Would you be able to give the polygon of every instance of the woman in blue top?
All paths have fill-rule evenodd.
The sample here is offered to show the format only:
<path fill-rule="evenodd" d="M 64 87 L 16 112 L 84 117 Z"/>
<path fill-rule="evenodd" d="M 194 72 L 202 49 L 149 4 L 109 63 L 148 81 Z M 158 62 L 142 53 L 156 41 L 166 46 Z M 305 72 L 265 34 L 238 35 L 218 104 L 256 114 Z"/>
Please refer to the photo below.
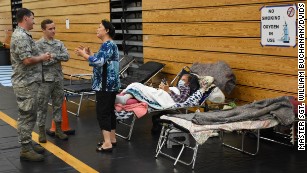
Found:
<path fill-rule="evenodd" d="M 92 89 L 96 91 L 96 107 L 97 119 L 103 136 L 104 142 L 99 144 L 96 150 L 102 152 L 112 152 L 112 147 L 116 145 L 115 128 L 116 130 L 116 117 L 114 112 L 115 108 L 114 106 L 115 102 L 116 95 L 120 87 L 119 70 L 119 54 L 117 45 L 111 40 L 115 34 L 115 28 L 110 22 L 103 19 L 97 30 L 97 37 L 102 40 L 102 45 L 97 53 L 93 54 L 87 46 L 87 48 L 80 46 L 75 49 L 75 53 L 80 56 L 86 59 L 93 68 Z"/>

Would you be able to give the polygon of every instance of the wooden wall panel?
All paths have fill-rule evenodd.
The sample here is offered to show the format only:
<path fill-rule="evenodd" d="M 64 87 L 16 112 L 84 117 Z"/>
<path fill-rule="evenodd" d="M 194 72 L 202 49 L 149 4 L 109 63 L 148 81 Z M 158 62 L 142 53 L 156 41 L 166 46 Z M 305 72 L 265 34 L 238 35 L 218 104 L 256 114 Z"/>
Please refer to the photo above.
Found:
<path fill-rule="evenodd" d="M 45 2 L 49 0 L 22 0 L 23 3 L 36 2 L 40 1 L 44 1 Z"/>
<path fill-rule="evenodd" d="M 109 0 L 92 0 L 88 1 L 80 0 L 65 0 L 67 1 L 59 0 L 48 0 L 40 1 L 42 0 L 30 1 L 25 1 L 23 0 L 24 3 L 27 2 L 27 7 L 31 9 L 49 8 L 54 7 L 62 7 L 73 6 L 87 4 L 95 4 L 105 2 L 109 2 Z"/>
<path fill-rule="evenodd" d="M 66 66 L 66 65 L 62 63 L 63 71 L 63 73 L 70 75 L 68 74 L 92 74 L 92 69 L 91 71 L 87 70 L 79 69 L 80 68 L 75 68 L 70 66 Z M 65 75 L 64 78 L 68 78 L 69 77 Z"/>
<path fill-rule="evenodd" d="M 97 38 L 95 33 L 90 34 L 88 33 L 56 33 L 56 38 L 63 41 L 74 41 L 78 42 L 83 41 L 81 42 L 97 43 L 101 43 L 101 40 Z M 43 35 L 42 32 L 32 32 L 33 39 L 34 38 L 39 38 Z"/>
<path fill-rule="evenodd" d="M 12 30 L 12 21 L 11 10 L 11 6 L 10 1 L 6 0 L 0 0 L 0 41 L 6 43 L 8 46 L 10 43 L 10 38 Z"/>
<path fill-rule="evenodd" d="M 10 18 L 2 18 L 4 19 L 0 19 L 0 25 L 11 25 L 12 23 L 12 19 Z"/>
<path fill-rule="evenodd" d="M 102 3 L 100 8 L 97 8 L 97 4 L 88 4 L 80 6 L 76 6 L 58 7 L 48 8 L 38 9 L 34 9 L 30 7 L 27 8 L 32 9 L 33 9 L 32 11 L 36 14 L 34 15 L 38 17 L 45 16 L 58 16 L 69 15 L 73 14 L 73 15 L 89 13 L 93 14 L 100 13 L 109 13 L 109 4 L 107 3 Z"/>
<path fill-rule="evenodd" d="M 8 0 L 0 0 L 0 6 L 10 6 L 10 1 Z"/>
<path fill-rule="evenodd" d="M 258 22 L 235 22 L 237 23 L 231 22 L 206 22 L 202 23 L 143 23 L 143 34 L 167 35 L 175 35 L 198 36 L 208 36 L 239 37 L 260 37 L 260 28 Z"/>
<path fill-rule="evenodd" d="M 57 24 L 61 23 L 64 24 L 66 19 L 69 19 L 70 23 L 73 24 L 98 24 L 100 23 L 102 19 L 110 19 L 109 13 L 99 13 L 97 14 L 90 14 L 74 15 L 56 16 L 49 16 L 39 17 L 35 17 L 35 22 L 38 23 L 39 23 L 45 19 L 49 18 L 51 19 Z"/>
<path fill-rule="evenodd" d="M 240 85 L 257 87 L 258 88 L 263 88 L 278 91 L 282 91 L 291 93 L 295 93 L 297 89 L 297 80 L 298 80 L 297 76 L 284 75 L 267 73 L 250 71 L 244 70 L 234 70 L 234 73 L 237 78 L 237 83 Z"/>
<path fill-rule="evenodd" d="M 273 47 L 262 47 L 260 43 L 260 39 L 256 38 L 245 38 L 223 37 L 200 37 L 178 36 L 170 36 L 148 35 L 143 35 L 143 45 L 147 47 L 154 47 L 173 48 L 178 49 L 201 50 L 222 52 L 245 53 L 250 54 L 277 55 L 282 56 L 290 56 L 294 57 L 297 56 L 297 48 Z"/>
<path fill-rule="evenodd" d="M 91 0 L 87 1 L 77 0 L 72 1 L 54 0 L 46 0 L 42 1 L 32 0 L 24 0 L 23 3 L 23 7 L 28 8 L 35 13 L 35 21 L 36 23 L 33 30 L 31 32 L 34 39 L 36 40 L 40 39 L 43 35 L 41 29 L 40 24 L 43 20 L 48 18 L 53 20 L 56 25 L 56 34 L 55 38 L 61 40 L 69 50 L 70 55 L 71 59 L 67 62 L 62 63 L 65 73 L 92 73 L 92 67 L 89 67 L 87 62 L 82 59 L 74 54 L 73 50 L 80 45 L 90 46 L 93 51 L 97 51 L 101 45 L 101 41 L 96 37 L 96 31 L 102 19 L 110 19 L 109 0 Z M 65 23 L 68 18 L 70 22 L 70 28 L 66 29 Z"/>
<path fill-rule="evenodd" d="M 56 26 L 56 31 L 61 31 L 61 33 L 96 33 L 98 26 L 95 22 L 95 24 L 86 24 L 70 23 L 70 29 L 66 29 L 66 25 L 63 23 L 57 23 Z M 39 23 L 36 23 L 32 32 L 42 32 L 41 27 Z"/>
<path fill-rule="evenodd" d="M 12 25 L 8 24 L 2 24 L 4 25 L 0 25 L 0 31 L 7 30 L 11 30 L 12 29 Z"/>
<path fill-rule="evenodd" d="M 152 1 L 148 0 L 144 0 L 142 6 L 143 4 L 143 10 L 165 9 L 169 9 L 186 8 L 196 8 L 212 6 L 234 5 L 251 4 L 262 4 L 272 2 L 277 2 L 279 3 L 284 1 L 285 2 L 289 2 L 289 0 L 216 0 L 212 1 L 204 0 L 191 1 L 183 0 L 156 0 Z"/>
<path fill-rule="evenodd" d="M 282 96 L 297 96 L 297 94 L 293 93 L 282 92 L 271 90 L 260 88 L 256 88 L 249 86 L 245 86 L 237 85 L 232 93 L 230 97 L 237 98 L 244 101 L 251 102 L 264 99 L 277 97 Z"/>
<path fill-rule="evenodd" d="M 6 5 L 4 6 L 0 6 L 0 12 L 10 12 L 11 10 L 11 6 L 10 5 Z"/>
<path fill-rule="evenodd" d="M 260 19 L 261 12 L 259 9 L 265 4 L 251 4 L 249 5 L 223 6 L 219 6 L 199 8 L 189 8 L 179 9 L 163 10 L 143 11 L 143 21 L 146 22 L 195 22 L 218 21 L 259 21 Z M 269 5 L 277 5 L 275 4 L 266 4 Z"/>
<path fill-rule="evenodd" d="M 144 47 L 144 58 L 154 60 L 156 59 L 161 61 L 170 62 L 174 62 L 183 63 L 189 66 L 196 62 L 205 63 L 211 63 L 219 61 L 224 61 L 228 64 L 235 69 L 240 69 L 257 71 L 284 74 L 297 75 L 297 58 L 282 57 L 276 56 L 255 55 L 243 54 L 237 54 L 216 52 L 185 50 L 171 49 L 162 48 Z"/>
<path fill-rule="evenodd" d="M 296 92 L 297 84 L 297 76 L 269 73 L 245 70 L 233 69 L 234 74 L 237 78 L 237 84 L 246 86 L 250 86 L 267 89 L 279 91 L 284 92 L 294 93 Z M 174 62 L 166 62 L 164 61 L 154 60 L 162 63 L 166 63 L 167 68 L 164 68 L 163 71 L 164 73 L 173 74 L 177 74 L 185 65 L 191 66 L 190 64 Z M 274 79 L 274 82 L 271 80 Z M 149 61 L 148 58 L 147 61 Z"/>
<path fill-rule="evenodd" d="M 191 66 L 193 62 L 210 63 L 221 61 L 225 61 L 232 69 L 237 78 L 237 87 L 229 97 L 235 97 L 242 101 L 246 102 L 285 95 L 297 95 L 297 47 L 262 47 L 260 43 L 260 17 L 261 13 L 260 8 L 265 5 L 276 5 L 291 4 L 305 1 L 269 0 L 218 0 L 214 1 L 202 0 L 197 1 L 175 0 L 155 0 L 157 1 L 143 0 L 143 29 L 144 61 L 157 61 L 167 64 L 163 71 L 165 76 L 170 77 L 179 72 L 181 68 L 187 65 Z"/>
<path fill-rule="evenodd" d="M 4 32 L 0 32 L 0 37 L 5 37 L 6 34 Z"/>
<path fill-rule="evenodd" d="M 70 60 L 66 62 L 62 62 L 63 65 L 71 67 L 80 67 L 77 69 L 81 69 L 87 71 L 92 71 L 93 68 L 89 66 L 87 61 L 83 60 L 70 59 Z"/>
<path fill-rule="evenodd" d="M 87 47 L 91 47 L 89 48 L 94 52 L 98 51 L 101 45 L 100 43 L 90 43 L 78 42 L 74 42 L 64 41 L 65 46 L 66 44 L 67 49 L 72 50 L 73 50 L 79 46 L 82 45 Z M 75 56 L 74 54 L 73 56 Z"/>

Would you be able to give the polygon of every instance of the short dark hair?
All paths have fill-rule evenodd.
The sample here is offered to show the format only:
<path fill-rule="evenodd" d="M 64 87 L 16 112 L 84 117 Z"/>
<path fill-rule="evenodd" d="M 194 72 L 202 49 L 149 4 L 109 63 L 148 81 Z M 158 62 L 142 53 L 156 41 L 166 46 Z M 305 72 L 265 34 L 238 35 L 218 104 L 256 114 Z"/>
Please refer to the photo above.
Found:
<path fill-rule="evenodd" d="M 42 21 L 41 24 L 41 28 L 45 30 L 46 29 L 46 25 L 49 24 L 53 23 L 54 22 L 50 19 L 46 19 Z"/>
<path fill-rule="evenodd" d="M 110 30 L 109 31 L 108 33 L 111 38 L 114 38 L 115 34 L 115 28 L 111 22 L 105 19 L 104 18 L 101 22 L 103 26 L 104 26 L 106 30 Z"/>
<path fill-rule="evenodd" d="M 26 16 L 30 17 L 32 14 L 34 17 L 34 13 L 30 10 L 26 8 L 21 8 L 17 11 L 16 15 L 16 19 L 18 23 L 22 22 L 24 16 Z"/>

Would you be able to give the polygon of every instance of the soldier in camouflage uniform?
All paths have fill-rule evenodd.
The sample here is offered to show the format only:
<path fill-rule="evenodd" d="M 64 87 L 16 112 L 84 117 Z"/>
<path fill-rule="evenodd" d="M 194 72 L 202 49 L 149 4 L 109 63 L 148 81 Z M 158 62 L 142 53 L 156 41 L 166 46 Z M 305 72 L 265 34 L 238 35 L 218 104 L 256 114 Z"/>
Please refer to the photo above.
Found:
<path fill-rule="evenodd" d="M 53 115 L 53 119 L 56 125 L 55 136 L 63 140 L 68 139 L 68 136 L 62 132 L 61 128 L 62 114 L 62 104 L 64 95 L 63 84 L 63 75 L 62 70 L 61 61 L 68 61 L 69 57 L 67 50 L 62 42 L 58 40 L 54 39 L 55 33 L 55 25 L 52 20 L 48 19 L 41 22 L 41 27 L 45 36 L 36 42 L 37 47 L 43 52 L 50 52 L 51 54 L 52 60 L 43 63 L 43 81 L 41 86 L 38 91 L 38 95 L 39 103 L 41 103 L 38 107 L 38 115 L 39 137 L 39 143 L 46 143 L 45 123 L 47 114 L 48 102 L 51 96 L 52 102 L 52 106 L 53 110 L 52 115 Z"/>
<path fill-rule="evenodd" d="M 47 52 L 39 55 L 39 51 L 29 31 L 29 30 L 33 29 L 34 21 L 34 13 L 27 9 L 22 8 L 17 11 L 16 17 L 18 25 L 12 35 L 11 40 L 10 53 L 11 51 L 11 60 L 13 71 L 11 79 L 12 80 L 13 88 L 17 100 L 18 110 L 19 117 L 17 121 L 17 128 L 19 141 L 21 144 L 20 160 L 37 161 L 43 161 L 44 159 L 43 155 L 44 149 L 40 146 L 36 146 L 32 145 L 32 133 L 37 117 L 37 91 L 41 83 L 42 79 L 42 61 L 49 61 L 51 57 L 50 53 Z"/>

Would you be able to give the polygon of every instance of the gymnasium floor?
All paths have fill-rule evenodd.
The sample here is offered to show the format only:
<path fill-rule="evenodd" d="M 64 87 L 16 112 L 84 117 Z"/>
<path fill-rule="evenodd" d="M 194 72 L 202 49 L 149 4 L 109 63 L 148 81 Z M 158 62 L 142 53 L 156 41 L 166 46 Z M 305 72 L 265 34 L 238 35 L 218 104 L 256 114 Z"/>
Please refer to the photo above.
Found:
<path fill-rule="evenodd" d="M 78 172 L 90 172 L 119 173 L 123 172 L 144 173 L 197 172 L 201 173 L 205 172 L 210 173 L 219 172 L 232 173 L 236 172 L 249 173 L 254 173 L 307 172 L 307 155 L 306 151 L 297 151 L 297 147 L 292 148 L 265 141 L 261 141 L 260 151 L 257 156 L 251 156 L 226 148 L 221 145 L 221 141 L 217 137 L 211 138 L 203 145 L 199 147 L 195 168 L 193 172 L 190 166 L 186 166 L 179 163 L 173 168 L 173 161 L 161 156 L 155 159 L 154 155 L 158 137 L 152 136 L 150 130 L 152 125 L 150 116 L 146 116 L 136 121 L 134 132 L 130 142 L 117 137 L 117 146 L 112 153 L 97 153 L 95 150 L 96 144 L 100 139 L 98 124 L 96 121 L 94 104 L 90 102 L 83 104 L 79 118 L 69 114 L 70 127 L 76 130 L 76 134 L 71 136 L 68 141 L 61 141 L 48 136 L 48 141 L 46 145 L 42 145 L 47 149 L 44 162 L 37 163 L 20 161 L 19 158 L 20 145 L 17 141 L 17 134 L 15 129 L 17 116 L 17 108 L 13 91 L 11 87 L 0 86 L 0 173 L 13 173 L 17 172 L 28 173 L 32 173 L 36 172 L 43 173 L 56 173 L 63 172 L 67 173 Z M 239 135 L 234 133 L 228 133 L 225 139 L 230 143 L 240 145 Z M 255 142 L 253 136 L 247 139 L 249 146 L 253 147 Z M 170 150 L 173 152 L 178 151 L 178 146 Z M 183 158 L 185 159 L 191 153 L 184 153 Z M 32 139 L 37 140 L 36 134 L 34 134 Z M 73 108 L 73 105 L 68 104 L 68 108 Z M 48 126 L 50 126 L 50 116 L 48 120 Z M 37 126 L 35 130 L 37 134 Z"/>

